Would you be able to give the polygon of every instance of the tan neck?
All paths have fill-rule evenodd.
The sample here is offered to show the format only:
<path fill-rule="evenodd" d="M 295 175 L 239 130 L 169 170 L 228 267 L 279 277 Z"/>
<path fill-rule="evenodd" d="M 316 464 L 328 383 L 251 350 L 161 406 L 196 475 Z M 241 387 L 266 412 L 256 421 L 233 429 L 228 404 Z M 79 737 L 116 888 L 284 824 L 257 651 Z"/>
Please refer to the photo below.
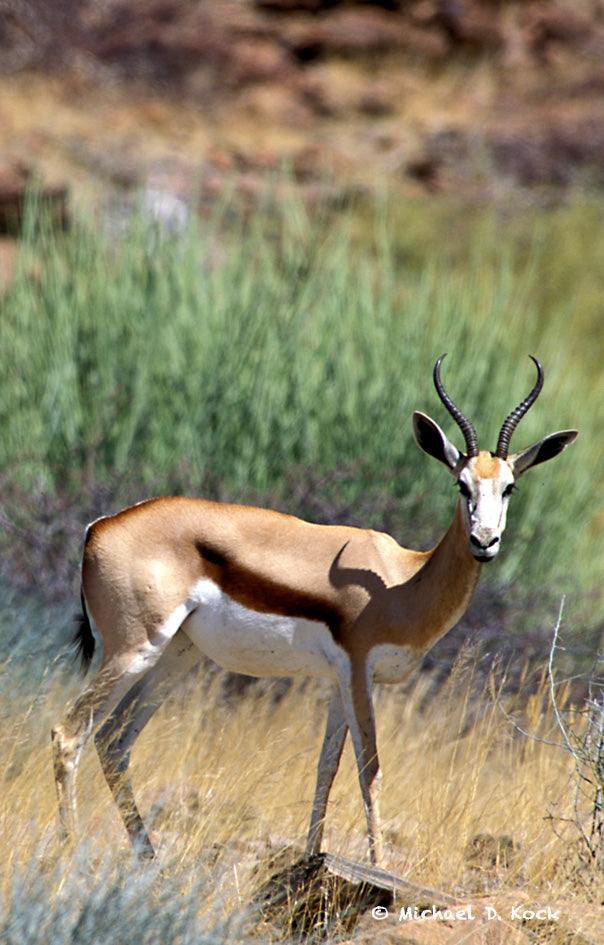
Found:
<path fill-rule="evenodd" d="M 482 564 L 473 557 L 468 548 L 468 538 L 463 523 L 461 502 L 459 502 L 451 526 L 435 548 L 423 569 L 431 587 L 428 598 L 434 601 L 438 609 L 438 620 L 443 622 L 443 634 L 457 622 L 470 604 L 480 576 Z"/>
<path fill-rule="evenodd" d="M 481 565 L 469 552 L 467 535 L 463 526 L 461 508 L 459 504 L 452 523 L 442 539 L 432 551 L 427 553 L 415 573 L 404 578 L 401 582 L 374 594 L 361 617 L 362 623 L 374 627 L 373 638 L 376 642 L 427 650 L 441 637 L 458 622 L 470 603 L 480 575 Z"/>

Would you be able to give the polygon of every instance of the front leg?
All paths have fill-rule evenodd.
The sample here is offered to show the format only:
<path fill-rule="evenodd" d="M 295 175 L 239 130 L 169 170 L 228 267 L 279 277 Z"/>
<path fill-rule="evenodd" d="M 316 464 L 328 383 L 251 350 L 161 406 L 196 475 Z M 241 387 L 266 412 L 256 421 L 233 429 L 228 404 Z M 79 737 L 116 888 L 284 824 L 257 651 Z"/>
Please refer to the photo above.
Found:
<path fill-rule="evenodd" d="M 383 846 L 379 805 L 381 778 L 377 748 L 374 713 L 370 684 L 368 680 L 366 667 L 364 663 L 357 667 L 352 667 L 349 685 L 340 685 L 344 708 L 353 743 L 357 764 L 359 782 L 367 820 L 370 859 L 373 864 L 380 865 L 383 860 Z"/>
<path fill-rule="evenodd" d="M 336 687 L 330 701 L 324 738 L 318 765 L 316 787 L 305 853 L 307 857 L 320 851 L 329 794 L 339 765 L 348 729 L 344 708 L 339 688 Z"/>

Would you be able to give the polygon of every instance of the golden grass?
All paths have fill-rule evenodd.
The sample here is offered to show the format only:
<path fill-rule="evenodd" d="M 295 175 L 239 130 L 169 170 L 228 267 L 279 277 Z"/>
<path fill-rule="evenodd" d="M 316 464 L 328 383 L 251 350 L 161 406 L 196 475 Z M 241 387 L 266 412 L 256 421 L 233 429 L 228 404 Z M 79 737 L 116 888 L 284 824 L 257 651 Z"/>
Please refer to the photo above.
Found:
<path fill-rule="evenodd" d="M 577 832 L 570 822 L 574 819 L 571 784 L 574 769 L 566 752 L 519 735 L 499 708 L 494 679 L 479 696 L 471 667 L 462 667 L 435 697 L 428 677 L 421 677 L 410 693 L 387 688 L 377 693 L 376 706 L 384 781 L 382 797 L 388 868 L 415 882 L 450 892 L 467 900 L 478 895 L 505 896 L 512 891 L 524 900 L 553 905 L 561 901 L 588 902 L 587 885 L 578 883 Z M 324 688 L 300 684 L 275 705 L 270 690 L 226 700 L 218 676 L 211 686 L 198 678 L 164 706 L 136 743 L 131 769 L 135 792 L 159 853 L 159 863 L 166 875 L 177 876 L 182 896 L 203 881 L 204 895 L 195 906 L 198 916 L 222 922 L 246 906 L 256 887 L 268 876 L 270 852 L 304 843 L 324 719 Z M 56 810 L 48 732 L 62 712 L 64 691 L 57 678 L 44 699 L 18 708 L 18 699 L 5 721 L 0 746 L 0 847 L 4 852 L 0 872 L 0 897 L 10 902 L 17 882 L 36 876 L 50 900 L 61 895 L 73 869 L 74 853 L 85 848 L 90 875 L 121 882 L 122 871 L 133 869 L 129 846 L 91 745 L 82 759 L 79 781 L 80 837 L 76 851 L 58 847 Z M 324 847 L 358 859 L 367 859 L 365 825 L 352 752 L 347 744 L 328 810 Z M 541 737 L 552 737 L 553 721 L 544 688 L 523 702 L 522 725 Z M 589 896 L 603 893 L 601 878 Z"/>

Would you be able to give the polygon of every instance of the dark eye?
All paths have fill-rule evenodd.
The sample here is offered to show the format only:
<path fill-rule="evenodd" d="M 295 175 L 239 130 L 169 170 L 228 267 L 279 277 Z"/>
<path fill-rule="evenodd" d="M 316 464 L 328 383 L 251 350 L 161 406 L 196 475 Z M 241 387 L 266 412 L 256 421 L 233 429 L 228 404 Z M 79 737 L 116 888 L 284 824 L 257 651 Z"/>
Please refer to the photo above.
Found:
<path fill-rule="evenodd" d="M 510 483 L 503 491 L 503 497 L 508 498 L 511 496 L 512 492 L 516 490 L 516 487 L 514 483 Z"/>
<path fill-rule="evenodd" d="M 464 498 L 468 499 L 472 496 L 469 488 L 463 480 L 458 480 L 458 486 L 461 494 Z"/>

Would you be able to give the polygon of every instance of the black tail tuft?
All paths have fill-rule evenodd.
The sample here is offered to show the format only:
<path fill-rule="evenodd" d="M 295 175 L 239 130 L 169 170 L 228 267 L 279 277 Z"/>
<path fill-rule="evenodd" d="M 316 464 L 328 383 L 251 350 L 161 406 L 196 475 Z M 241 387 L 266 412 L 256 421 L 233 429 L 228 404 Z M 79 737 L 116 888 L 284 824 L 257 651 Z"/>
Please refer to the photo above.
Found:
<path fill-rule="evenodd" d="M 77 625 L 77 629 L 73 639 L 73 643 L 75 650 L 75 659 L 79 657 L 81 666 L 82 673 L 85 675 L 89 668 L 95 651 L 95 639 L 92 630 L 84 597 L 83 591 L 80 589 L 80 594 L 82 610 L 75 618 Z"/>

